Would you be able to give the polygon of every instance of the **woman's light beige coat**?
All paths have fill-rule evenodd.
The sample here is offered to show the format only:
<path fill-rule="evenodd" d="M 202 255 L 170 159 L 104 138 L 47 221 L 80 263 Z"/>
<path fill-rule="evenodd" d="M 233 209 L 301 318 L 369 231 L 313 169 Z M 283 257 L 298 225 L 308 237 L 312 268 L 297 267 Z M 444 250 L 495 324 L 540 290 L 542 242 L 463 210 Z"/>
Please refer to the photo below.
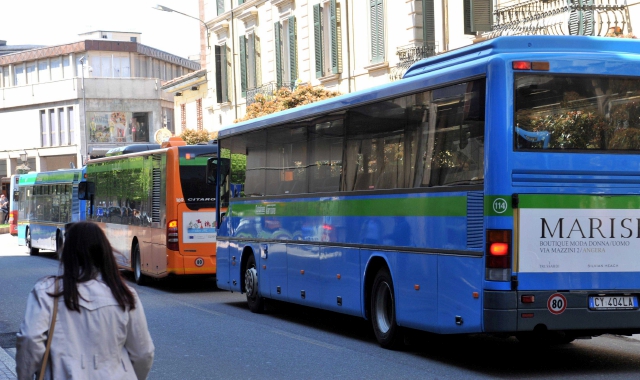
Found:
<path fill-rule="evenodd" d="M 58 298 L 58 311 L 51 349 L 51 354 L 44 379 L 146 379 L 152 365 L 154 354 L 154 347 L 148 329 L 143 307 L 136 292 L 132 289 L 136 301 L 134 310 L 123 310 L 118 304 L 108 286 L 99 279 L 78 284 L 80 312 L 67 310 L 62 296 Z M 45 350 L 46 341 L 53 309 L 53 298 L 46 293 L 54 293 L 54 281 L 52 277 L 38 281 L 28 297 L 25 318 L 17 335 L 16 367 L 19 380 L 33 379 L 33 375 L 40 370 Z"/>

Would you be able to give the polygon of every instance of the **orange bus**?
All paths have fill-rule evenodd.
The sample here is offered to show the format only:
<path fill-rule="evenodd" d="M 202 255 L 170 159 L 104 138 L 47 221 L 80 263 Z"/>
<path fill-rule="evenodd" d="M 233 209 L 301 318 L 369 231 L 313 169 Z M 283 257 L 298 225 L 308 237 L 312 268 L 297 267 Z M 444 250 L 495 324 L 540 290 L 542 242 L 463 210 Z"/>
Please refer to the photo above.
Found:
<path fill-rule="evenodd" d="M 117 263 L 122 268 L 133 272 L 136 283 L 142 284 L 149 278 L 160 278 L 170 275 L 216 275 L 216 265 L 216 190 L 218 146 L 215 142 L 199 145 L 186 145 L 182 139 L 174 137 L 157 149 L 146 150 L 149 146 L 139 144 L 112 150 L 103 158 L 88 160 L 86 167 L 85 181 L 80 184 L 78 197 L 90 201 L 85 219 L 100 224 L 114 249 Z M 223 197 L 228 197 L 228 190 L 222 190 Z"/>

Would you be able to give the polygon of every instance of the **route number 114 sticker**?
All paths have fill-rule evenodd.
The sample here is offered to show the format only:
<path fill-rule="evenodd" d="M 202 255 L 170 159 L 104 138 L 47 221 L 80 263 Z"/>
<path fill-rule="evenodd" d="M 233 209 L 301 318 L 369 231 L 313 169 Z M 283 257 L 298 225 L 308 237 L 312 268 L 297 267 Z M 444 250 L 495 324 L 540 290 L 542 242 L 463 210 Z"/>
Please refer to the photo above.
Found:
<path fill-rule="evenodd" d="M 549 311 L 553 314 L 558 315 L 565 311 L 567 305 L 567 301 L 564 295 L 557 293 L 550 296 L 547 302 L 547 306 Z"/>

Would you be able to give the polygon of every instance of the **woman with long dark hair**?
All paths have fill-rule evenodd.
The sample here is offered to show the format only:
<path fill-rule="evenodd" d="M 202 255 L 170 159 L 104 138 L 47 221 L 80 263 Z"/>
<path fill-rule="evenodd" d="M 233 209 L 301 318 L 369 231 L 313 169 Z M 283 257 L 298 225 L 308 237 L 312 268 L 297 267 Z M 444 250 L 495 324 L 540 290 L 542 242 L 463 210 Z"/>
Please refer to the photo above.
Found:
<path fill-rule="evenodd" d="M 60 259 L 62 275 L 47 277 L 38 281 L 28 297 L 25 318 L 17 335 L 16 367 L 19 380 L 32 378 L 40 370 L 44 357 L 51 321 L 54 302 L 59 304 L 45 376 L 49 379 L 146 379 L 153 361 L 154 349 L 142 305 L 135 291 L 122 280 L 114 258 L 112 248 L 100 226 L 90 222 L 78 222 L 68 226 Z"/>

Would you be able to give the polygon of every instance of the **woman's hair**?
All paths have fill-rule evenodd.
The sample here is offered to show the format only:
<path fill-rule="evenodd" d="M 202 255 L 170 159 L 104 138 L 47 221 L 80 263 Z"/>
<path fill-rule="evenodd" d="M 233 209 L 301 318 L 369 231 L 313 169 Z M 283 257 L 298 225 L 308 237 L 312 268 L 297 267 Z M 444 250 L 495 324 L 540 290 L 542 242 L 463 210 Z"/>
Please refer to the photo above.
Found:
<path fill-rule="evenodd" d="M 99 272 L 102 276 L 102 280 L 111 290 L 114 297 L 124 310 L 127 306 L 131 309 L 135 308 L 135 301 L 133 293 L 124 283 L 117 266 L 110 243 L 102 230 L 97 224 L 90 222 L 79 222 L 66 225 L 65 238 L 60 260 L 63 272 L 58 278 L 62 278 L 63 288 L 61 294 L 68 309 L 80 312 L 78 284 L 84 282 L 95 279 Z"/>

